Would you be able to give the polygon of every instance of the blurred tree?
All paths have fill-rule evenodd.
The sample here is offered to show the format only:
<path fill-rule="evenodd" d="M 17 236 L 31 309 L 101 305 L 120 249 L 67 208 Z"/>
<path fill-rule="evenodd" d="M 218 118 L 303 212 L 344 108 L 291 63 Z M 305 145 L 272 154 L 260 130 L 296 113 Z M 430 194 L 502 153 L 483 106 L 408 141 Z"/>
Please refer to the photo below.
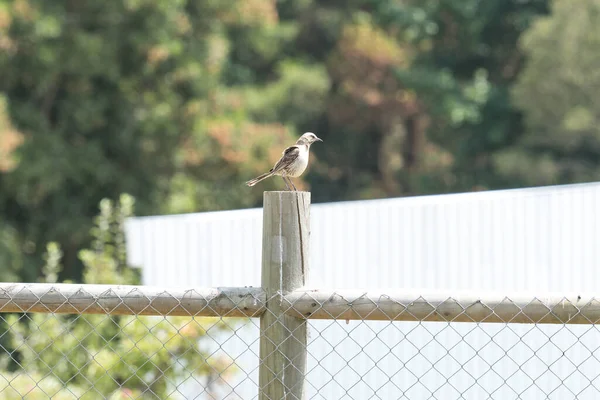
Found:
<path fill-rule="evenodd" d="M 20 249 L 19 236 L 17 231 L 12 227 L 0 219 L 0 265 L 3 265 L 0 269 L 0 281 L 7 282 L 13 282 L 18 280 L 18 277 L 23 265 L 23 257 Z"/>
<path fill-rule="evenodd" d="M 18 231 L 7 223 L 2 215 L 0 215 L 0 264 L 3 266 L 0 270 L 0 281 L 13 281 L 17 280 L 19 271 L 22 269 L 23 261 Z M 15 130 L 11 123 L 6 107 L 7 102 L 5 96 L 0 96 L 0 173 L 11 171 L 17 163 L 16 156 L 13 151 L 22 142 L 23 138 L 21 133 Z"/>
<path fill-rule="evenodd" d="M 250 157 L 237 139 L 242 138 L 254 148 L 254 137 L 246 132 L 249 126 L 264 136 L 276 131 L 286 143 L 292 140 L 291 131 L 276 123 L 263 127 L 232 111 L 223 110 L 223 101 L 231 100 L 221 83 L 241 68 L 235 63 L 241 58 L 249 69 L 268 69 L 274 56 L 272 47 L 264 41 L 277 42 L 280 35 L 271 36 L 276 13 L 265 17 L 261 10 L 270 2 L 222 0 L 197 1 L 122 0 L 103 3 L 95 1 L 0 0 L 0 93 L 4 93 L 12 125 L 21 132 L 20 145 L 0 148 L 0 152 L 10 152 L 12 159 L 2 157 L 0 173 L 0 211 L 7 223 L 15 228 L 26 267 L 21 273 L 24 280 L 34 280 L 39 272 L 40 243 L 59 241 L 64 252 L 65 276 L 80 279 L 76 249 L 88 242 L 88 222 L 99 199 L 126 191 L 138 197 L 140 214 L 236 207 L 253 204 L 260 198 L 260 193 L 248 191 L 241 183 L 264 164 L 252 165 L 257 157 Z M 250 30 L 244 35 L 253 45 L 250 55 L 242 57 L 240 48 L 227 38 L 227 31 Z"/>
<path fill-rule="evenodd" d="M 348 195 L 362 197 L 380 197 L 410 193 L 416 189 L 412 184 L 412 175 L 423 171 L 425 166 L 434 167 L 430 156 L 426 161 L 424 154 L 429 153 L 439 153 L 438 161 L 445 157 L 427 139 L 425 134 L 428 119 L 414 91 L 407 90 L 394 75 L 394 70 L 409 68 L 413 61 L 414 49 L 406 44 L 395 40 L 393 36 L 375 25 L 368 15 L 358 13 L 353 24 L 346 24 L 338 41 L 328 61 L 329 73 L 333 81 L 333 88 L 328 106 L 328 122 L 340 133 L 331 135 L 336 142 L 333 148 L 345 150 L 329 154 L 333 162 L 341 171 Z"/>
<path fill-rule="evenodd" d="M 522 38 L 520 43 L 523 50 L 528 56 L 526 65 L 512 93 L 514 101 L 523 112 L 527 130 L 516 146 L 499 154 L 495 159 L 498 170 L 523 185 L 556 184 L 600 180 L 600 107 L 596 99 L 600 88 L 600 60 L 597 55 L 600 50 L 600 0 L 585 0 L 575 3 L 564 0 L 553 0 L 552 5 L 552 15 L 538 19 Z"/>
<path fill-rule="evenodd" d="M 291 57 L 309 61 L 313 65 L 325 64 L 329 84 L 320 88 L 318 95 L 310 94 L 317 99 L 324 98 L 324 105 L 319 113 L 313 113 L 310 127 L 300 124 L 303 130 L 314 130 L 324 138 L 327 145 L 315 150 L 317 159 L 328 161 L 319 163 L 309 172 L 317 201 L 390 196 L 412 192 L 411 178 L 418 170 L 435 169 L 443 165 L 447 156 L 428 141 L 424 135 L 428 120 L 415 93 L 409 90 L 393 76 L 396 68 L 410 68 L 417 52 L 407 41 L 398 39 L 396 26 L 381 26 L 372 15 L 374 7 L 369 1 L 356 0 L 347 2 L 335 1 L 322 2 L 289 0 L 277 3 L 283 21 L 294 20 L 299 26 L 293 44 L 288 51 Z M 424 151 L 438 155 L 438 159 L 422 157 Z"/>
<path fill-rule="evenodd" d="M 369 0 L 335 1 L 287 0 L 278 2 L 279 17 L 285 21 L 295 21 L 300 25 L 292 46 L 285 50 L 291 56 L 326 65 L 331 83 L 324 112 L 313 118 L 313 129 L 322 134 L 328 145 L 314 149 L 317 157 L 328 162 L 320 163 L 309 173 L 317 201 L 465 190 L 484 187 L 495 188 L 513 184 L 498 172 L 492 159 L 495 153 L 513 144 L 522 132 L 520 113 L 509 102 L 508 93 L 521 68 L 523 56 L 515 43 L 534 17 L 547 12 L 547 0 L 494 0 L 483 2 L 476 0 L 377 1 Z"/>
<path fill-rule="evenodd" d="M 548 0 L 469 0 L 458 2 L 450 0 L 433 0 L 419 1 L 407 0 L 403 2 L 385 1 L 381 2 L 371 1 L 376 16 L 381 25 L 398 27 L 398 36 L 417 49 L 415 60 L 409 69 L 397 69 L 397 77 L 404 86 L 414 90 L 430 118 L 427 134 L 431 141 L 451 154 L 451 166 L 438 175 L 428 171 L 418 178 L 415 186 L 417 193 L 472 190 L 479 188 L 497 188 L 517 185 L 497 170 L 493 157 L 495 153 L 514 144 L 523 132 L 520 113 L 509 102 L 509 91 L 522 68 L 524 56 L 516 44 L 520 36 L 537 16 L 548 13 Z"/>
<path fill-rule="evenodd" d="M 205 0 L 117 0 L 109 2 L 90 0 L 0 0 L 0 90 L 7 112 L 0 124 L 0 233 L 0 255 L 22 270 L 20 279 L 35 280 L 40 271 L 41 244 L 56 240 L 64 251 L 62 276 L 80 279 L 82 266 L 76 250 L 89 242 L 89 220 L 99 199 L 127 191 L 137 197 L 140 215 L 249 207 L 261 204 L 261 189 L 283 188 L 279 180 L 266 181 L 259 189 L 248 189 L 242 182 L 270 168 L 282 150 L 304 131 L 315 131 L 327 145 L 315 147 L 303 188 L 312 188 L 314 202 L 504 187 L 547 182 L 524 179 L 503 169 L 506 148 L 525 149 L 521 112 L 510 102 L 509 93 L 522 68 L 526 48 L 515 45 L 534 18 L 548 12 L 548 0 L 348 0 Z M 531 150 L 520 152 L 523 163 L 534 162 Z"/>
<path fill-rule="evenodd" d="M 27 316 L 8 314 L 5 322 L 12 328 L 3 336 L 4 356 L 0 361 L 3 375 L 11 385 L 6 388 L 0 384 L 4 399 L 33 398 L 79 398 L 84 399 L 109 398 L 166 398 L 177 389 L 178 385 L 191 378 L 198 380 L 209 378 L 211 382 L 235 372 L 233 361 L 207 348 L 208 334 L 213 335 L 220 331 L 226 331 L 235 325 L 235 321 L 224 322 L 213 318 L 86 315 L 57 315 L 31 314 Z M 115 208 L 110 200 L 101 200 L 100 213 L 92 230 L 93 242 L 92 248 L 80 251 L 79 256 L 85 265 L 84 282 L 108 284 L 138 284 L 137 272 L 126 265 L 123 223 L 133 212 L 133 199 L 124 194 Z M 61 265 L 62 252 L 57 243 L 48 243 L 45 257 L 44 282 L 53 283 L 57 281 Z"/>
<path fill-rule="evenodd" d="M 35 246 L 50 240 L 59 241 L 63 247 L 67 276 L 73 276 L 77 248 L 87 241 L 87 222 L 93 214 L 94 206 L 103 196 L 113 196 L 124 191 L 139 195 L 141 213 L 155 211 L 169 186 L 169 179 L 173 172 L 173 155 L 182 139 L 189 131 L 200 110 L 189 106 L 196 97 L 204 95 L 210 87 L 209 70 L 200 61 L 208 50 L 205 35 L 213 30 L 220 2 L 203 2 L 201 6 L 188 6 L 185 1 L 118 1 L 114 2 L 20 0 L 1 2 L 3 50 L 0 54 L 0 89 L 7 97 L 12 122 L 24 136 L 23 144 L 17 149 L 18 162 L 11 170 L 0 173 L 0 204 L 3 214 L 20 232 L 28 256 L 38 257 L 42 250 Z M 34 269 L 24 276 L 31 280 L 38 271 Z"/>

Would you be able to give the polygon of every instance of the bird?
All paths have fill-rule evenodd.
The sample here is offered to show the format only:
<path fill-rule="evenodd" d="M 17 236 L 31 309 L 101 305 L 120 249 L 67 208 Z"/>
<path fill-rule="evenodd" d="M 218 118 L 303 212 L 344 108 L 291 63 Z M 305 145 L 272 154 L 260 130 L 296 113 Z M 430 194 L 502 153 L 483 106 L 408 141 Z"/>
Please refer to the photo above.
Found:
<path fill-rule="evenodd" d="M 298 191 L 291 179 L 293 177 L 299 177 L 305 170 L 308 164 L 309 156 L 309 152 L 311 144 L 317 141 L 324 142 L 312 132 L 306 132 L 297 140 L 295 145 L 289 147 L 284 150 L 281 157 L 270 171 L 246 182 L 250 187 L 267 178 L 276 175 L 281 176 L 285 183 L 288 190 L 291 190 L 288 182 L 292 186 L 294 191 Z"/>

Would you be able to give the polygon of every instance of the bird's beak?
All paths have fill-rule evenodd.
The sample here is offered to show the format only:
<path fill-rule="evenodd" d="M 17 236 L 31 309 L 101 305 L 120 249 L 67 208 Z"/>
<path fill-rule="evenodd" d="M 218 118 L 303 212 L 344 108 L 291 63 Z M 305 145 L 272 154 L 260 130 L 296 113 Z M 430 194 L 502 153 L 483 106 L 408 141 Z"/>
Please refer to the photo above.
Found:
<path fill-rule="evenodd" d="M 315 141 L 318 141 L 323 142 L 323 140 L 317 137 L 315 137 Z"/>

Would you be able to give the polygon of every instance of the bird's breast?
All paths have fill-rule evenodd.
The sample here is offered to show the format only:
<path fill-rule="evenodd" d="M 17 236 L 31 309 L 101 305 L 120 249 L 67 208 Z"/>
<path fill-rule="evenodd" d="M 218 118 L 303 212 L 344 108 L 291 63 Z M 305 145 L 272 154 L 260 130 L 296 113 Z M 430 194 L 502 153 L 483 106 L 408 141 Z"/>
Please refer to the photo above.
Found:
<path fill-rule="evenodd" d="M 305 170 L 308 164 L 309 157 L 309 153 L 306 149 L 306 151 L 301 151 L 297 159 L 291 164 L 289 169 L 286 175 L 293 177 L 297 177 L 301 175 Z"/>

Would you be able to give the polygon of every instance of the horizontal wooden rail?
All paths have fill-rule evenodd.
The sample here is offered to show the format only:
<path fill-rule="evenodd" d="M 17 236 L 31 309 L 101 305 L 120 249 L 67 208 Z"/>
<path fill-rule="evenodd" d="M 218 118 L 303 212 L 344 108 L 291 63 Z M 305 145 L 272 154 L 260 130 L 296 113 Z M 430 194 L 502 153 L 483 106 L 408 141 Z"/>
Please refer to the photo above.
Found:
<path fill-rule="evenodd" d="M 535 296 L 522 293 L 508 296 L 501 294 L 458 294 L 438 292 L 392 291 L 320 290 L 298 290 L 285 296 L 283 308 L 288 315 L 312 319 L 371 320 L 471 322 L 563 324 L 587 324 L 600 323 L 600 297 L 581 295 L 551 295 Z"/>
<path fill-rule="evenodd" d="M 520 293 L 513 295 L 414 291 L 396 290 L 377 291 L 320 289 L 311 290 L 299 289 L 277 298 L 285 314 L 305 319 L 313 319 L 470 322 L 562 324 L 589 324 L 600 323 L 600 296 L 569 294 L 542 294 L 537 296 Z M 262 288 L 199 288 L 189 289 L 142 286 L 27 283 L 0 283 L 0 313 L 19 312 L 81 314 L 149 315 L 161 316 L 258 317 L 265 311 L 266 298 Z"/>
<path fill-rule="evenodd" d="M 154 315 L 159 316 L 254 317 L 263 313 L 265 300 L 262 288 L 200 288 L 196 289 L 162 288 L 146 286 L 64 284 L 0 283 L 0 313 L 13 312 L 59 313 L 76 314 Z"/>

